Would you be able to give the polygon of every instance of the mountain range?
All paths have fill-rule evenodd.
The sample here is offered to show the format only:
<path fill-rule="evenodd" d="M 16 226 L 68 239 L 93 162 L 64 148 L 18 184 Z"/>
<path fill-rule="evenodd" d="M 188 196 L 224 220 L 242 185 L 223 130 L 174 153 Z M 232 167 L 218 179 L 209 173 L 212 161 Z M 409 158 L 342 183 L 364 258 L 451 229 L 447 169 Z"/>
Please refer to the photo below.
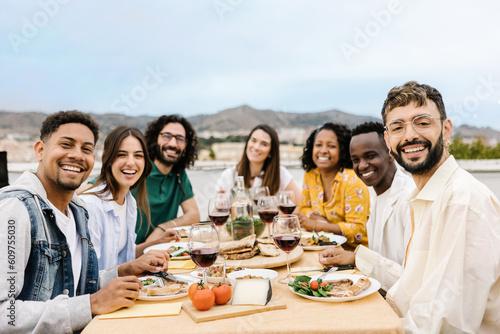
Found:
<path fill-rule="evenodd" d="M 361 123 L 371 121 L 381 121 L 380 118 L 350 114 L 337 110 L 307 113 L 297 113 L 255 109 L 247 105 L 223 110 L 215 114 L 191 116 L 187 117 L 201 138 L 212 135 L 222 137 L 229 135 L 245 135 L 255 126 L 262 123 L 270 125 L 279 131 L 285 129 L 302 129 L 308 131 L 328 121 L 344 123 L 351 128 Z M 18 112 L 0 111 L 0 139 L 10 133 L 20 139 L 32 140 L 38 138 L 40 126 L 48 114 L 40 112 Z M 144 132 L 148 123 L 156 119 L 156 116 L 130 116 L 119 114 L 91 114 L 99 124 L 101 132 L 100 136 L 103 138 L 117 125 L 135 126 Z M 460 136 L 464 138 L 473 138 L 480 135 L 500 143 L 500 132 L 489 127 L 479 128 L 467 125 L 462 125 L 453 129 L 454 136 Z"/>

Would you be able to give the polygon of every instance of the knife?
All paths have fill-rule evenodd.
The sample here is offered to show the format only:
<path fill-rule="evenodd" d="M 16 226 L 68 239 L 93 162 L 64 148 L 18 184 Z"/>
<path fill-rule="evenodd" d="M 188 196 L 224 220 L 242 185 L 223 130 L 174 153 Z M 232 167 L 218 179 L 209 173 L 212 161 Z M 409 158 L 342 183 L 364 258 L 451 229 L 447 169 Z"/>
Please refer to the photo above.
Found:
<path fill-rule="evenodd" d="M 182 248 L 178 250 L 171 253 L 170 254 L 171 259 L 172 257 L 176 256 L 185 252 L 188 252 L 189 253 L 187 249 L 183 248 Z"/>
<path fill-rule="evenodd" d="M 177 276 L 172 275 L 162 271 L 162 272 L 153 273 L 151 272 L 148 274 L 161 277 L 165 279 L 166 280 L 177 282 L 190 284 L 194 282 Z"/>
<path fill-rule="evenodd" d="M 327 272 L 333 267 L 323 267 L 325 268 L 318 269 L 304 270 L 294 271 L 290 272 L 293 274 L 297 273 L 312 272 L 319 271 L 323 272 Z M 352 265 L 344 265 L 336 267 L 339 269 L 337 269 L 338 271 L 345 270 L 354 269 L 354 266 Z"/>

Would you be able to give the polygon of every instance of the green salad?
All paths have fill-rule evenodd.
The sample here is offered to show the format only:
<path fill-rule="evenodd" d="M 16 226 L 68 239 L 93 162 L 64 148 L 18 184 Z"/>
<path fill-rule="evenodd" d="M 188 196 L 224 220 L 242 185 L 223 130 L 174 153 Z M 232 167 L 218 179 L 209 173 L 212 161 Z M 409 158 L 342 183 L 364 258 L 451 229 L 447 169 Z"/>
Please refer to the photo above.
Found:
<path fill-rule="evenodd" d="M 293 282 L 288 283 L 289 286 L 293 287 L 294 291 L 301 294 L 306 295 L 318 297 L 329 297 L 325 292 L 331 290 L 333 286 L 322 282 L 322 279 L 319 279 L 311 281 L 311 278 L 308 276 L 297 276 Z"/>

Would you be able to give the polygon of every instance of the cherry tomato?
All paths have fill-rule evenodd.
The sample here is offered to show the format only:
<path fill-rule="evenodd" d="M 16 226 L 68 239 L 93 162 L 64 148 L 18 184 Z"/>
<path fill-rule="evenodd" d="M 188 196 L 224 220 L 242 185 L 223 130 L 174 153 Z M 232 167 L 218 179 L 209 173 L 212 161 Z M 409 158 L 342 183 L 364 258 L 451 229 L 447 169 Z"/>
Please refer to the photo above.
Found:
<path fill-rule="evenodd" d="M 307 287 L 308 285 L 308 283 L 306 282 L 302 282 L 299 284 L 303 287 Z"/>
<path fill-rule="evenodd" d="M 188 295 L 191 300 L 192 300 L 192 296 L 193 294 L 196 290 L 200 290 L 203 286 L 204 289 L 205 287 L 201 280 L 197 283 L 195 283 L 190 286 L 188 290 Z"/>
<path fill-rule="evenodd" d="M 199 288 L 201 289 L 196 289 L 192 295 L 192 300 L 193 306 L 197 309 L 201 311 L 204 311 L 210 309 L 213 305 L 215 301 L 215 296 L 214 292 L 209 289 L 208 287 L 203 286 Z"/>
<path fill-rule="evenodd" d="M 230 285 L 226 284 L 219 283 L 219 284 L 212 287 L 212 291 L 214 292 L 215 296 L 215 304 L 220 305 L 226 304 L 230 299 L 231 301 L 232 294 L 232 290 Z"/>
<path fill-rule="evenodd" d="M 319 283 L 316 281 L 311 281 L 310 284 L 310 288 L 313 290 L 317 290 L 319 286 Z"/>
<path fill-rule="evenodd" d="M 182 256 L 188 256 L 191 255 L 187 252 L 184 252 L 183 251 Z"/>
<path fill-rule="evenodd" d="M 326 287 L 328 284 L 323 282 L 319 285 L 322 287 Z"/>

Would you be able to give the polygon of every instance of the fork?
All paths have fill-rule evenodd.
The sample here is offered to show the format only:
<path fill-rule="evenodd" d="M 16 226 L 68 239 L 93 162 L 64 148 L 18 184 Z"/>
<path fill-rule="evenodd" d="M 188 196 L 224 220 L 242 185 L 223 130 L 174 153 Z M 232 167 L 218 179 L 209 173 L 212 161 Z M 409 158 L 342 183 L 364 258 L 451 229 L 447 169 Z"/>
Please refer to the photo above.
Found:
<path fill-rule="evenodd" d="M 329 274 L 333 272 L 338 270 L 338 267 L 333 267 L 331 268 L 326 272 L 318 277 L 316 280 L 320 279 L 323 280 L 323 278 L 327 276 Z"/>

